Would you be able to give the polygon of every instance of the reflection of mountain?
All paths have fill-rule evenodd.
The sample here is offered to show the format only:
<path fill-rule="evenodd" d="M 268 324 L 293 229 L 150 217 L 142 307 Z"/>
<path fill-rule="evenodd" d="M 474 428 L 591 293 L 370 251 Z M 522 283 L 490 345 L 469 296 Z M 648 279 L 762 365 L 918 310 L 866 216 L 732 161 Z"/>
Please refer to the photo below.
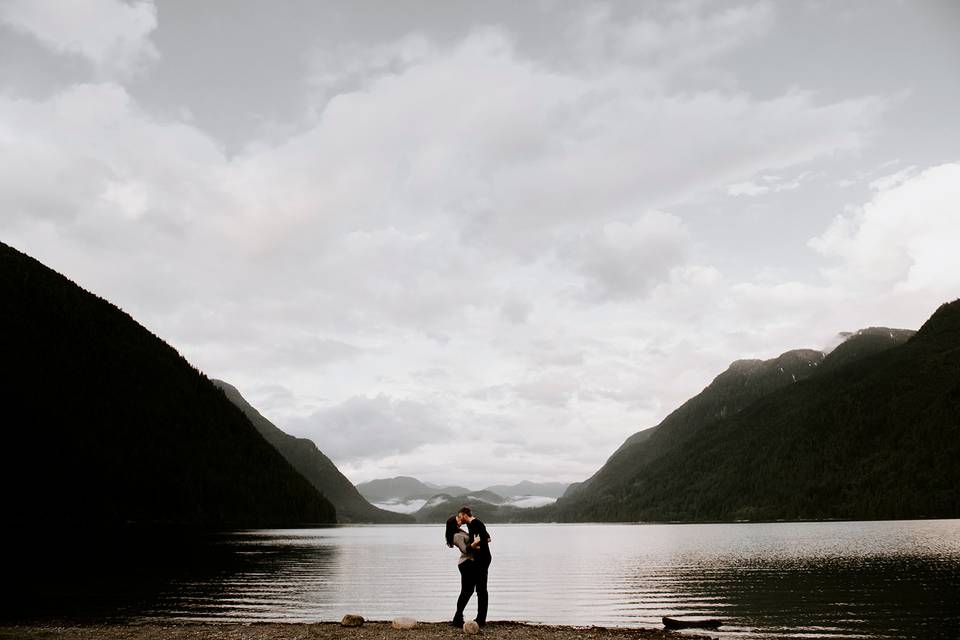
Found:
<path fill-rule="evenodd" d="M 955 517 L 960 514 L 960 388 L 960 300 L 941 307 L 911 339 L 910 332 L 874 328 L 858 333 L 824 358 L 816 352 L 790 352 L 773 361 L 738 361 L 702 392 L 675 411 L 658 426 L 631 436 L 593 477 L 568 491 L 556 506 L 559 519 L 585 521 L 773 519 Z"/>
<path fill-rule="evenodd" d="M 0 603 L 0 621 L 11 622 L 51 619 L 65 619 L 97 623 L 130 617 L 219 616 L 262 618 L 267 592 L 282 593 L 284 602 L 312 602 L 327 600 L 336 587 L 340 546 L 309 544 L 317 529 L 302 529 L 294 533 L 284 531 L 285 539 L 275 532 L 214 533 L 199 535 L 192 531 L 166 529 L 113 532 L 52 529 L 46 532 L 31 531 L 29 537 L 3 532 L 2 541 L 19 551 L 4 560 L 4 578 L 17 589 L 8 589 Z M 290 567 L 308 567 L 325 580 L 290 580 Z M 281 599 L 272 599 L 270 610 L 275 611 Z M 298 543 L 301 530 L 305 543 Z"/>
<path fill-rule="evenodd" d="M 798 635 L 772 634 L 768 637 L 800 637 L 805 630 L 818 637 L 843 637 L 876 638 L 889 637 L 891 629 L 904 630 L 902 637 L 927 638 L 960 638 L 960 617 L 945 612 L 945 603 L 960 602 L 960 581 L 945 579 L 948 572 L 960 569 L 956 561 L 920 554 L 916 556 L 876 555 L 866 558 L 855 557 L 793 558 L 788 555 L 784 557 L 728 558 L 677 566 L 669 574 L 633 575 L 633 581 L 649 580 L 665 593 L 673 594 L 669 601 L 694 604 L 694 613 L 724 619 L 723 630 L 729 634 L 755 635 L 757 629 L 780 630 L 789 629 Z M 690 609 L 666 610 L 663 604 L 650 606 L 649 616 L 690 614 Z"/>
<path fill-rule="evenodd" d="M 3 358 L 4 447 L 0 450 L 0 483 L 5 489 L 0 523 L 172 524 L 211 527 L 247 527 L 288 526 L 335 521 L 334 508 L 260 435 L 243 414 L 213 384 L 171 348 L 115 306 L 87 292 L 31 258 L 0 243 L 0 352 Z"/>
<path fill-rule="evenodd" d="M 367 502 L 327 456 L 323 454 L 311 440 L 292 436 L 282 431 L 263 416 L 243 398 L 237 389 L 222 381 L 212 380 L 236 406 L 241 409 L 265 439 L 277 449 L 292 466 L 335 505 L 339 523 L 393 523 L 412 522 L 412 518 L 378 508 Z"/>

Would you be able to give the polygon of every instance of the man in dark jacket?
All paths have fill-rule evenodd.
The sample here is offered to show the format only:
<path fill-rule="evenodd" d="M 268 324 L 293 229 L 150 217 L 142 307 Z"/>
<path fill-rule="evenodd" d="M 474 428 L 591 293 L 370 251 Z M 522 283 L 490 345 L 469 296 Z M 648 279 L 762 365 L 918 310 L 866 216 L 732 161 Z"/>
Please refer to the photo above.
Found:
<path fill-rule="evenodd" d="M 479 519 L 473 516 L 470 508 L 465 506 L 460 508 L 457 517 L 458 524 L 466 523 L 470 534 L 476 546 L 474 557 L 476 576 L 476 588 L 478 603 L 478 611 L 476 621 L 480 626 L 485 625 L 488 607 L 488 593 L 487 588 L 488 570 L 492 560 L 489 544 L 491 539 L 485 526 Z"/>

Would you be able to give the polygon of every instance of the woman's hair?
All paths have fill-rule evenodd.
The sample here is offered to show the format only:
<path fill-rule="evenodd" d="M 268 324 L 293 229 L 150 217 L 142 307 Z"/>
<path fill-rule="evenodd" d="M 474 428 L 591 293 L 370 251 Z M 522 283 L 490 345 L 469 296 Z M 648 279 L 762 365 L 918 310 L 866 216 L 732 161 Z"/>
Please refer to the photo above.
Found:
<path fill-rule="evenodd" d="M 453 538 L 456 533 L 462 531 L 458 525 L 456 516 L 451 516 L 446 522 L 445 539 L 448 547 L 453 547 Z"/>

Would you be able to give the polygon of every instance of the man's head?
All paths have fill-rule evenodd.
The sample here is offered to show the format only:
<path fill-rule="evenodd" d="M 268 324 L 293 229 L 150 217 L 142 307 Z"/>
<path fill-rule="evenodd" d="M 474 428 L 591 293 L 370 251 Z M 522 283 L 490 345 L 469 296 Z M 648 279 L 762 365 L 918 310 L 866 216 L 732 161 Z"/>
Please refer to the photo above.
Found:
<path fill-rule="evenodd" d="M 471 509 L 467 506 L 462 506 L 459 510 L 456 516 L 458 524 L 467 523 L 471 522 L 475 518 L 473 518 Z"/>

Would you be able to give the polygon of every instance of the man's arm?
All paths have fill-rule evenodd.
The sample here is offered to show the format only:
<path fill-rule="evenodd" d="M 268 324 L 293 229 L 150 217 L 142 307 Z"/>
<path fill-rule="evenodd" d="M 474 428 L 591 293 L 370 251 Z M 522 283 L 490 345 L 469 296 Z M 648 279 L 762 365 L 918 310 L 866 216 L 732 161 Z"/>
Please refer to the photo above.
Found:
<path fill-rule="evenodd" d="M 479 527 L 478 525 L 477 535 L 479 535 L 481 540 L 485 541 L 488 545 L 492 540 L 492 539 L 489 535 L 487 530 L 485 526 L 482 522 L 478 520 Z"/>

